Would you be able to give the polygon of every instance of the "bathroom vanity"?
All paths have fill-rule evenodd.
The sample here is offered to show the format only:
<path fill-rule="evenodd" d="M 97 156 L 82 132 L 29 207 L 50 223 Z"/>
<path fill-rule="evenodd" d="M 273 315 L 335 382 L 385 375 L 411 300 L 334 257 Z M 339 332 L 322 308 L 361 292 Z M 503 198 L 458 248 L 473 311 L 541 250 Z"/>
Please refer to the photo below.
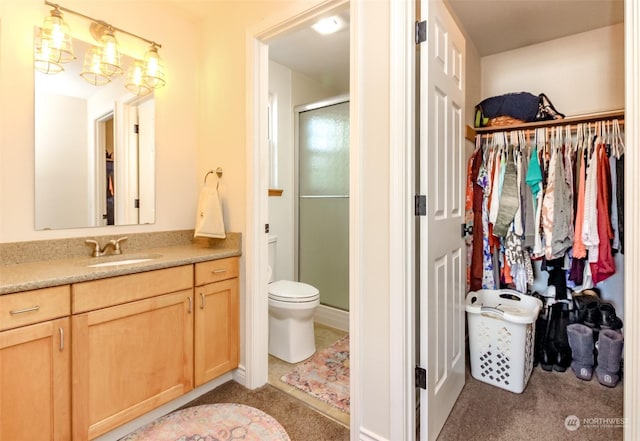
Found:
<path fill-rule="evenodd" d="M 136 253 L 100 258 L 74 258 L 0 266 L 0 439 L 90 440 L 108 432 L 144 414 L 237 367 L 239 350 L 239 264 L 240 246 L 216 248 L 192 245 L 161 247 Z"/>

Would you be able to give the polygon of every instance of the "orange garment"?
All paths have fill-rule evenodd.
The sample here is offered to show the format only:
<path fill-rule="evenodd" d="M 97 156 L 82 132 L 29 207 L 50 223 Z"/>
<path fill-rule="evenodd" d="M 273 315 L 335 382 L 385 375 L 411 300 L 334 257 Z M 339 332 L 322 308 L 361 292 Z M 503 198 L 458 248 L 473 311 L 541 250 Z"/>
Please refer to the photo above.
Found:
<path fill-rule="evenodd" d="M 598 261 L 590 264 L 593 282 L 596 284 L 614 274 L 616 269 L 611 246 L 611 241 L 614 237 L 614 232 L 611 225 L 610 214 L 611 184 L 610 168 L 605 146 L 600 144 L 597 151 L 598 157 L 597 184 L 597 223 L 598 233 L 600 240 L 598 246 Z"/>
<path fill-rule="evenodd" d="M 508 285 L 513 283 L 513 278 L 511 274 L 511 268 L 508 259 L 504 258 L 503 261 L 503 265 L 502 274 L 504 282 L 504 283 Z"/>

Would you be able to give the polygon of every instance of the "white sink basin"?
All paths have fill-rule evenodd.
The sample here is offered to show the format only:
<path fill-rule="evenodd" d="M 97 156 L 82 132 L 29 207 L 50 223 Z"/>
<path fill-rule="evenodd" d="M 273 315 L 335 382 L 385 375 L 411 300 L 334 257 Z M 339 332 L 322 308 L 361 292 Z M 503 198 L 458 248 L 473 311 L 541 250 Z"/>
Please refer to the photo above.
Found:
<path fill-rule="evenodd" d="M 153 260 L 152 258 L 132 258 L 134 259 L 129 259 L 112 261 L 93 264 L 88 265 L 88 267 L 107 267 L 121 265 L 133 264 Z"/>
<path fill-rule="evenodd" d="M 105 257 L 92 259 L 91 263 L 89 263 L 85 266 L 92 268 L 110 267 L 115 266 L 136 264 L 145 262 L 153 260 L 162 256 L 159 254 L 137 254 L 139 255 L 121 256 L 107 256 Z"/>

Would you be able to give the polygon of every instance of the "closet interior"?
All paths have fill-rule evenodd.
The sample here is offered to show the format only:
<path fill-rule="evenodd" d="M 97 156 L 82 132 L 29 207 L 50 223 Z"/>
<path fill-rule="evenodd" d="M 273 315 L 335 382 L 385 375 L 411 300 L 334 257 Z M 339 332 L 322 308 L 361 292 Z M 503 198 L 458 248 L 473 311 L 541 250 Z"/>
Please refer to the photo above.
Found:
<path fill-rule="evenodd" d="M 622 334 L 624 319 L 624 102 L 623 16 L 617 21 L 570 35 L 491 53 L 486 52 L 483 37 L 468 31 L 474 26 L 465 16 L 464 2 L 452 0 L 450 4 L 467 36 L 467 118 L 466 137 L 468 141 L 465 230 L 467 245 L 467 283 L 470 290 L 507 288 L 538 297 L 542 301 L 545 321 L 536 323 L 536 363 L 555 370 L 567 370 L 571 361 L 566 332 L 562 335 L 565 347 L 557 347 L 552 360 L 547 360 L 548 353 L 538 348 L 540 339 L 549 335 L 548 322 L 560 320 L 556 335 L 570 323 L 589 323 L 596 341 L 602 329 L 613 329 Z M 487 98 L 523 91 L 547 95 L 566 117 L 555 120 L 475 128 L 472 107 Z M 518 17 L 519 26 L 527 29 L 545 6 L 539 5 L 534 15 Z M 573 20 L 580 20 L 582 12 L 576 2 Z M 508 12 L 511 2 L 487 2 L 501 4 Z"/>

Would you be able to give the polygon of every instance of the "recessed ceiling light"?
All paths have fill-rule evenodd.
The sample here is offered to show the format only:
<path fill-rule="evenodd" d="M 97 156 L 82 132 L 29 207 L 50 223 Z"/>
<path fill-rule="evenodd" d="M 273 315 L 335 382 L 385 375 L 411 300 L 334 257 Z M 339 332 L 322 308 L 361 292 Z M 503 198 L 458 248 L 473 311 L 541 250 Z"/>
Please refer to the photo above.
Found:
<path fill-rule="evenodd" d="M 317 32 L 324 35 L 334 33 L 343 28 L 343 21 L 337 16 L 333 16 L 320 20 L 311 27 Z"/>

